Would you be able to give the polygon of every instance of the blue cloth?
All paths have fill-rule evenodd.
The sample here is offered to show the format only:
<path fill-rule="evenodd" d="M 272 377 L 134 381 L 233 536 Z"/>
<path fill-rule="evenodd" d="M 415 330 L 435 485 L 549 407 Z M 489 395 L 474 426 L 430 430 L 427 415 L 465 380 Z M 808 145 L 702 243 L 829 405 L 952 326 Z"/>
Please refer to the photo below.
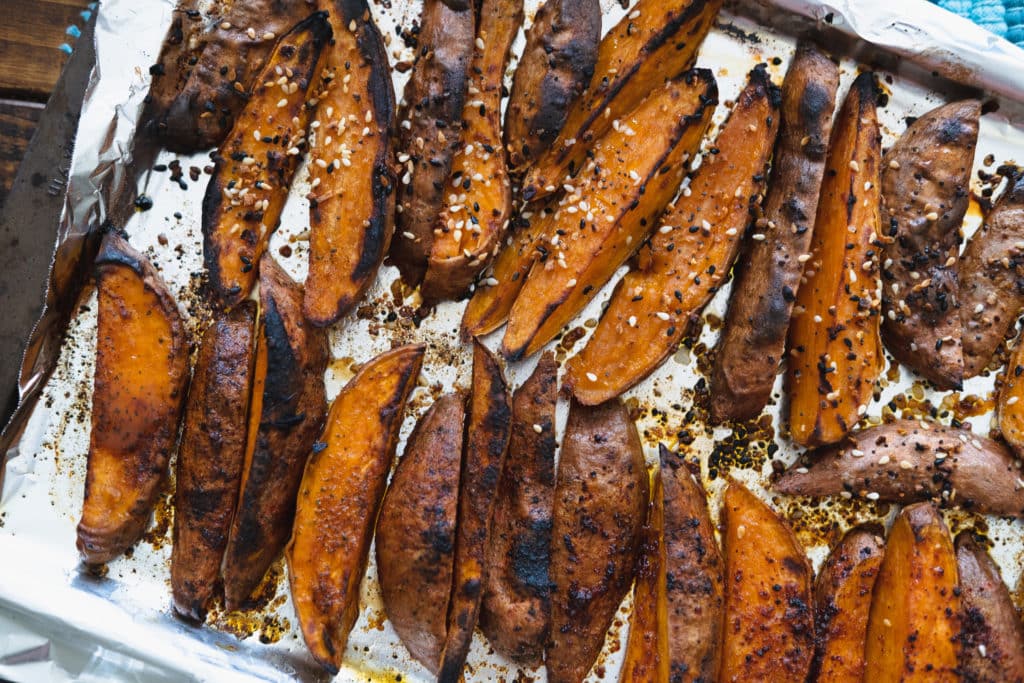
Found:
<path fill-rule="evenodd" d="M 1006 38 L 1019 46 L 1024 47 L 1024 0 L 932 0 L 938 5 L 950 11 L 970 19 L 981 26 L 998 35 Z"/>

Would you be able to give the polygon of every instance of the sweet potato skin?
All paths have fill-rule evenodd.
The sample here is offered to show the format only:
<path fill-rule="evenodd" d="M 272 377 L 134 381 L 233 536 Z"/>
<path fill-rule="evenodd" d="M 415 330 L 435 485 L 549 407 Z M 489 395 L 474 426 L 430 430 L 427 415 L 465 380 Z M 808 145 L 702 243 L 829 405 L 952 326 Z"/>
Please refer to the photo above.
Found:
<path fill-rule="evenodd" d="M 247 420 L 255 357 L 256 303 L 246 300 L 229 311 L 217 313 L 203 337 L 198 353 L 183 420 L 183 430 L 177 459 L 174 526 L 171 562 L 171 581 L 174 607 L 179 614 L 197 621 L 203 621 L 217 581 L 237 500 L 247 441 Z"/>
<path fill-rule="evenodd" d="M 379 582 L 386 615 L 412 656 L 436 675 L 446 634 L 446 618 L 452 586 L 457 507 L 466 408 L 464 395 L 448 394 L 438 399 L 418 422 L 399 461 L 382 504 L 376 531 L 376 558 Z"/>
<path fill-rule="evenodd" d="M 964 680 L 980 683 L 1021 683 L 1024 679 L 1024 628 L 1008 590 L 1002 579 L 999 569 L 984 548 L 975 541 L 970 531 L 962 531 L 956 537 L 955 548 L 959 575 L 962 613 L 961 620 L 959 671 Z"/>
<path fill-rule="evenodd" d="M 970 198 L 969 183 L 977 141 L 981 104 L 977 99 L 944 104 L 917 119 L 885 155 L 882 167 L 882 225 L 887 241 L 882 253 L 882 313 L 881 330 L 883 342 L 898 360 L 943 389 L 959 389 L 964 375 L 956 262 L 959 252 L 959 232 Z"/>
<path fill-rule="evenodd" d="M 305 642 L 315 659 L 333 675 L 340 669 L 349 634 L 359 615 L 359 591 L 380 506 L 396 448 L 407 399 L 419 375 L 425 347 L 421 344 L 395 348 L 366 363 L 334 399 L 324 432 L 306 466 L 298 496 L 292 536 L 286 551 L 292 599 Z"/>
<path fill-rule="evenodd" d="M 328 10 L 333 36 L 332 44 L 324 48 L 323 68 L 330 76 L 320 79 L 316 91 L 317 106 L 310 155 L 310 179 L 315 185 L 310 194 L 310 223 L 309 272 L 305 285 L 303 311 L 308 321 L 321 326 L 335 323 L 358 303 L 373 282 L 387 252 L 394 232 L 395 186 L 391 141 L 395 123 L 395 97 L 385 46 L 365 0 L 322 0 L 321 6 Z M 342 120 L 356 115 L 357 123 Z"/>
<path fill-rule="evenodd" d="M 920 501 L 933 500 L 942 505 L 957 506 L 981 514 L 1020 516 L 1024 513 L 1024 486 L 1018 483 L 1019 472 L 1012 454 L 1006 446 L 966 430 L 913 420 L 899 420 L 856 432 L 838 444 L 819 450 L 810 460 L 786 471 L 773 485 L 774 490 L 784 493 L 812 496 L 836 495 L 845 490 L 860 497 L 875 493 L 880 501 L 905 504 Z"/>
<path fill-rule="evenodd" d="M 864 680 L 882 683 L 924 681 L 934 682 L 957 681 L 957 640 L 960 604 L 957 563 L 949 532 L 937 509 L 929 503 L 917 503 L 902 510 L 894 522 L 887 541 L 872 597 L 865 652 L 866 668 Z"/>
<path fill-rule="evenodd" d="M 550 639 L 546 651 L 547 679 L 553 683 L 579 683 L 588 673 L 602 649 L 606 633 L 617 609 L 632 583 L 649 493 L 649 484 L 639 436 L 625 406 L 616 400 L 594 407 L 572 403 L 561 449 L 554 504 L 550 573 L 552 584 L 552 613 Z"/>
<path fill-rule="evenodd" d="M 791 529 L 772 509 L 739 483 L 733 481 L 727 486 L 723 501 L 723 552 L 725 560 L 725 615 L 722 628 L 722 659 L 720 681 L 804 681 L 809 671 L 814 651 L 814 630 L 811 585 L 813 573 L 810 563 Z"/>
<path fill-rule="evenodd" d="M 960 295 L 960 313 L 963 335 L 964 377 L 969 378 L 978 375 L 988 366 L 997 347 L 1014 325 L 1024 306 L 1024 252 L 1017 246 L 1024 241 L 1024 173 L 1012 172 L 1009 178 L 1009 184 L 982 225 L 965 247 L 959 263 Z"/>
<path fill-rule="evenodd" d="M 479 625 L 496 651 L 526 665 L 540 664 L 550 619 L 550 590 L 549 567 L 555 476 L 555 411 L 557 395 L 557 365 L 552 354 L 542 355 L 534 372 L 513 395 L 511 432 L 508 453 L 498 486 L 491 537 L 486 553 L 486 570 Z"/>
<path fill-rule="evenodd" d="M 326 333 L 306 323 L 301 312 L 302 290 L 272 258 L 264 258 L 260 264 L 260 298 L 261 320 L 258 337 L 252 401 L 249 413 L 248 440 L 237 509 L 231 527 L 222 571 L 227 609 L 235 609 L 243 605 L 288 541 L 294 519 L 296 500 L 305 465 L 322 427 L 327 408 L 323 377 L 329 357 Z"/>
<path fill-rule="evenodd" d="M 167 474 L 168 459 L 175 444 L 189 379 L 189 347 L 183 321 L 175 300 L 153 266 L 120 236 L 112 232 L 105 235 L 95 262 L 98 302 L 97 339 L 90 440 L 82 515 L 77 528 L 77 548 L 86 565 L 101 565 L 119 556 L 141 537 L 150 520 L 152 509 Z"/>
<path fill-rule="evenodd" d="M 601 9 L 599 0 L 547 0 L 537 12 L 532 25 L 526 33 L 526 43 L 516 69 L 504 123 L 504 138 L 509 160 L 510 173 L 519 177 L 554 141 L 565 123 L 569 108 L 589 84 L 593 75 L 601 33 Z"/>
<path fill-rule="evenodd" d="M 782 86 L 781 121 L 764 206 L 765 228 L 757 227 L 766 239 L 747 242 L 739 257 L 722 335 L 716 350 L 711 380 L 711 412 L 714 422 L 755 419 L 769 399 L 783 353 L 795 299 L 805 265 L 800 256 L 808 254 L 816 216 L 839 80 L 838 65 L 810 43 L 800 44 Z"/>

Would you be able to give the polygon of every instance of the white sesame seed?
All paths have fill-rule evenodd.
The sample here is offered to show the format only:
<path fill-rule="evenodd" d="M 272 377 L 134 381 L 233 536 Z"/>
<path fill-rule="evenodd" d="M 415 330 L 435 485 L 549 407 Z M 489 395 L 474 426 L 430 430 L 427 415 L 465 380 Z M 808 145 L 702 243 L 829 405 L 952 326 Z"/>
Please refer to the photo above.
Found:
<path fill-rule="evenodd" d="M 279 100 L 276 106 L 279 108 L 285 107 L 288 103 L 287 99 L 285 98 L 281 98 L 283 99 Z"/>
<path fill-rule="evenodd" d="M 939 213 L 932 211 L 934 212 L 929 212 L 925 217 L 927 221 L 933 222 L 939 219 Z"/>
<path fill-rule="evenodd" d="M 880 496 L 881 495 L 876 492 L 869 492 L 866 496 L 867 500 L 875 501 L 879 500 Z"/>
<path fill-rule="evenodd" d="M 859 165 L 857 161 L 855 160 L 851 160 L 849 164 L 849 168 L 853 171 L 855 172 L 859 172 Z"/>
<path fill-rule="evenodd" d="M 865 454 L 862 450 L 856 449 L 852 449 L 850 454 L 854 457 L 863 457 Z"/>
<path fill-rule="evenodd" d="M 656 317 L 663 321 L 668 321 L 671 319 L 670 318 L 669 314 L 665 312 L 660 311 L 655 313 Z"/>
<path fill-rule="evenodd" d="M 627 321 L 627 324 L 631 327 L 637 327 L 637 320 L 636 316 L 630 316 Z"/>
<path fill-rule="evenodd" d="M 587 372 L 586 375 L 587 379 L 592 382 L 596 382 L 598 378 L 597 379 L 597 375 L 591 372 Z"/>
<path fill-rule="evenodd" d="M 270 31 L 266 32 L 262 35 L 262 39 L 268 41 L 273 40 L 276 38 L 276 34 L 273 32 L 268 32 Z"/>
<path fill-rule="evenodd" d="M 485 41 L 480 37 L 476 37 L 475 43 L 476 47 L 480 50 L 484 50 L 486 47 Z"/>
<path fill-rule="evenodd" d="M 254 28 L 251 27 L 246 30 L 246 34 L 247 34 L 249 38 L 254 40 L 256 37 L 256 32 Z"/>
<path fill-rule="evenodd" d="M 538 424 L 534 423 L 536 424 L 533 424 L 533 431 L 539 434 L 543 432 L 543 428 L 542 425 Z"/>
<path fill-rule="evenodd" d="M 1006 405 L 1009 406 L 1016 404 L 1018 402 L 1019 398 L 1018 396 L 1012 396 L 1014 397 L 1010 397 L 1006 402 Z"/>
<path fill-rule="evenodd" d="M 224 30 L 229 30 L 232 26 L 230 22 L 225 21 L 220 24 L 220 28 Z"/>
<path fill-rule="evenodd" d="M 766 235 L 762 233 L 755 233 L 751 236 L 753 240 L 758 241 L 763 241 L 766 239 Z"/>
<path fill-rule="evenodd" d="M 900 168 L 900 165 L 898 161 L 894 159 L 891 159 L 889 163 L 890 168 L 895 170 Z"/>

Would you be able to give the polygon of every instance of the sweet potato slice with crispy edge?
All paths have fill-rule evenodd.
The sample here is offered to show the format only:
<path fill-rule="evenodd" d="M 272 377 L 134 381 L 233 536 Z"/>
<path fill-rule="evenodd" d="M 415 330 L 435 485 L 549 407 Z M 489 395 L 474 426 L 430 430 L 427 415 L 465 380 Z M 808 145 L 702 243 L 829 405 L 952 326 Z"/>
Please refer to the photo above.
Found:
<path fill-rule="evenodd" d="M 722 658 L 721 681 L 795 681 L 806 679 L 814 652 L 814 631 L 811 586 L 813 571 L 804 551 L 788 524 L 759 498 L 737 482 L 731 481 L 725 491 L 723 502 L 723 540 L 725 563 L 725 616 L 722 629 Z"/>
<path fill-rule="evenodd" d="M 455 544 L 453 583 L 447 619 L 447 630 L 438 677 L 439 683 L 454 683 L 460 680 L 479 615 L 483 591 L 486 580 L 486 553 L 491 540 L 496 495 L 509 444 L 512 415 L 511 397 L 498 359 L 479 341 L 474 341 L 472 384 L 460 481 L 457 530 Z"/>
<path fill-rule="evenodd" d="M 764 65 L 755 68 L 716 141 L 717 154 L 707 155 L 691 181 L 689 188 L 658 221 L 658 227 L 641 251 L 644 263 L 621 279 L 599 324 L 582 351 L 570 361 L 567 382 L 578 400 L 591 406 L 621 394 L 655 371 L 678 347 L 695 317 L 713 296 L 730 271 L 744 233 L 761 200 L 761 188 L 774 143 L 778 122 L 778 90 L 771 82 Z"/>
<path fill-rule="evenodd" d="M 466 411 L 465 397 L 460 394 L 448 394 L 438 399 L 418 422 L 406 445 L 382 504 L 376 530 L 376 560 L 383 604 L 388 619 L 412 656 L 436 675 L 439 668 L 441 652 L 445 641 L 447 611 L 452 584 L 458 496 Z"/>
<path fill-rule="evenodd" d="M 202 622 L 215 589 L 238 496 L 247 442 L 247 418 L 252 385 L 255 354 L 256 302 L 249 300 L 226 312 L 217 312 L 203 337 L 198 353 L 183 421 L 184 425 L 176 465 L 175 507 L 171 564 L 171 583 L 174 607 L 178 614 Z"/>
<path fill-rule="evenodd" d="M 880 682 L 957 681 L 957 637 L 960 631 L 959 615 L 960 603 L 957 562 L 949 532 L 936 507 L 929 503 L 918 503 L 903 509 L 893 523 L 873 590 L 865 652 L 866 668 L 863 680 Z"/>
<path fill-rule="evenodd" d="M 538 10 L 531 26 L 526 32 L 525 46 L 518 62 L 504 120 L 504 137 L 511 173 L 518 177 L 552 144 L 565 124 L 569 108 L 589 84 L 593 75 L 601 34 L 602 12 L 599 0 L 547 0 Z"/>
<path fill-rule="evenodd" d="M 523 195 L 527 200 L 554 193 L 568 177 L 586 166 L 588 151 L 598 139 L 614 128 L 614 122 L 625 118 L 667 79 L 673 78 L 693 65 L 699 48 L 721 9 L 722 0 L 641 0 L 600 42 L 592 78 L 586 91 L 571 106 L 560 135 L 528 172 L 523 182 Z M 638 134 L 646 136 L 646 131 L 639 129 Z"/>
<path fill-rule="evenodd" d="M 1019 454 L 1024 452 L 1024 397 L 1024 382 L 1021 378 L 1024 373 L 1024 339 L 1018 339 L 1017 344 L 1009 361 L 1002 385 L 999 390 L 996 415 L 998 428 L 1004 440 Z"/>
<path fill-rule="evenodd" d="M 1021 683 L 1024 679 L 1024 628 L 998 567 L 985 549 L 976 542 L 971 531 L 962 531 L 956 536 L 955 547 L 959 575 L 961 604 L 961 648 L 959 654 L 959 672 L 967 681 Z"/>
<path fill-rule="evenodd" d="M 460 124 L 468 86 L 468 75 L 473 55 L 475 28 L 475 8 L 469 0 L 424 0 L 418 42 L 417 58 L 406 86 L 398 116 L 399 123 L 396 150 L 400 164 L 396 216 L 396 234 L 390 249 L 390 261 L 400 270 L 403 280 L 410 285 L 417 285 L 422 280 L 433 243 L 433 231 L 449 187 L 453 158 L 461 143 Z"/>
<path fill-rule="evenodd" d="M 963 429 L 906 419 L 855 432 L 840 443 L 820 450 L 788 470 L 773 484 L 774 490 L 784 493 L 812 496 L 821 496 L 841 494 L 863 496 L 884 502 L 907 503 L 932 500 L 946 506 L 959 506 L 976 513 L 1009 516 L 1024 516 L 1024 483 L 1017 462 L 1008 448 L 1000 443 Z"/>
<path fill-rule="evenodd" d="M 510 312 L 502 347 L 506 356 L 515 360 L 532 354 L 557 335 L 640 246 L 679 187 L 688 159 L 696 152 L 717 102 L 717 88 L 711 72 L 697 68 L 662 86 L 593 147 L 587 165 L 563 199 L 547 233 L 553 255 L 543 264 L 535 262 Z"/>
<path fill-rule="evenodd" d="M 879 283 L 877 263 L 880 234 L 879 185 L 881 156 L 876 107 L 877 92 L 874 74 L 865 71 L 856 78 L 839 113 L 831 140 L 806 275 L 796 294 L 796 306 L 789 332 L 787 386 L 789 398 L 789 428 L 793 441 L 806 446 L 834 443 L 849 432 L 866 410 L 883 363 L 879 326 Z"/>
<path fill-rule="evenodd" d="M 981 101 L 967 100 L 939 106 L 916 120 L 884 156 L 882 168 L 882 225 L 886 239 L 882 254 L 882 308 L 881 331 L 883 341 L 895 358 L 943 389 L 959 389 L 962 385 L 963 361 L 956 261 L 959 254 L 960 230 L 970 199 L 970 179 L 978 136 Z"/>
<path fill-rule="evenodd" d="M 357 304 L 373 282 L 389 246 L 394 231 L 395 179 L 392 167 L 391 133 L 394 127 L 395 98 L 385 46 L 365 0 L 321 0 L 321 6 L 328 11 L 333 34 L 332 44 L 325 48 L 322 59 L 323 69 L 314 97 L 318 102 L 310 136 L 310 226 L 309 267 L 303 304 L 304 315 L 315 325 L 328 325 L 338 320 Z"/>
<path fill-rule="evenodd" d="M 152 510 L 167 473 L 168 460 L 175 444 L 189 379 L 189 350 L 184 324 L 176 302 L 154 267 L 121 237 L 112 232 L 105 236 L 95 262 L 98 301 L 96 355 L 89 448 L 82 515 L 77 528 L 77 547 L 85 564 L 98 566 L 115 558 L 140 539 L 150 520 Z"/>
<path fill-rule="evenodd" d="M 711 378 L 710 407 L 713 421 L 753 419 L 763 410 L 770 396 L 783 354 L 795 298 L 809 250 L 829 142 L 839 80 L 838 65 L 811 44 L 799 45 L 782 87 L 781 122 L 761 219 L 756 228 L 766 239 L 747 241 L 739 256 L 722 334 L 716 350 Z"/>
<path fill-rule="evenodd" d="M 1009 171 L 1008 185 L 979 230 L 974 234 L 964 250 L 959 263 L 960 307 L 965 378 L 976 376 L 988 366 L 996 349 L 1016 322 L 1024 306 L 1024 173 L 1018 170 Z"/>
<path fill-rule="evenodd" d="M 504 74 L 511 46 L 522 22 L 523 9 L 521 0 L 480 0 L 477 22 L 477 43 L 469 76 L 468 94 L 462 115 L 462 145 L 453 157 L 450 180 L 445 190 L 447 199 L 435 224 L 432 244 L 421 289 L 424 300 L 429 303 L 460 298 L 493 257 L 508 230 L 512 208 L 511 185 L 501 134 L 501 105 Z"/>
<path fill-rule="evenodd" d="M 271 257 L 260 262 L 260 328 L 257 338 L 252 398 L 249 413 L 248 437 L 237 509 L 233 518 L 222 570 L 226 607 L 233 610 L 242 607 L 289 539 L 294 519 L 296 500 L 305 465 L 322 427 L 327 409 L 323 377 L 329 357 L 326 332 L 307 324 L 301 313 L 302 288 L 291 279 Z"/>
<path fill-rule="evenodd" d="M 550 586 L 549 573 L 551 530 L 555 480 L 555 412 L 557 397 L 557 365 L 551 353 L 542 356 L 533 373 L 513 395 L 511 433 L 508 452 L 497 490 L 491 539 L 486 551 L 486 569 L 479 625 L 495 650 L 519 662 L 536 665 L 540 664 L 550 619 Z"/>
<path fill-rule="evenodd" d="M 810 679 L 823 683 L 842 683 L 862 680 L 865 666 L 864 649 L 873 587 L 881 564 L 884 545 L 882 528 L 864 526 L 851 529 L 832 550 L 819 573 L 815 585 L 815 615 L 817 647 Z"/>
<path fill-rule="evenodd" d="M 722 641 L 721 628 L 724 610 L 724 561 L 716 540 L 704 489 L 678 457 L 660 444 L 660 464 L 664 489 L 666 569 L 667 631 L 669 659 L 669 681 L 678 682 L 719 680 Z"/>
<path fill-rule="evenodd" d="M 285 552 L 287 561 L 292 599 L 306 645 L 317 661 L 332 674 L 339 672 L 349 635 L 359 615 L 359 593 L 379 509 L 399 437 L 406 401 L 418 378 L 425 347 L 421 344 L 399 347 L 380 355 L 363 366 L 335 398 L 322 436 L 306 466 L 298 496 L 292 536 Z"/>
<path fill-rule="evenodd" d="M 550 637 L 546 651 L 547 679 L 553 683 L 579 683 L 587 675 L 601 651 L 609 627 L 633 580 L 649 494 L 649 483 L 639 435 L 626 407 L 616 400 L 592 408 L 572 403 L 561 449 L 554 504 L 550 575 L 553 587 Z"/>
<path fill-rule="evenodd" d="M 281 39 L 261 73 L 248 103 L 214 158 L 214 170 L 203 199 L 202 224 L 204 239 L 204 258 L 215 302 L 228 308 L 249 296 L 257 277 L 257 269 L 272 232 L 276 230 L 305 141 L 309 110 L 307 93 L 317 75 L 320 52 L 332 35 L 325 13 L 317 12 L 299 24 Z"/>

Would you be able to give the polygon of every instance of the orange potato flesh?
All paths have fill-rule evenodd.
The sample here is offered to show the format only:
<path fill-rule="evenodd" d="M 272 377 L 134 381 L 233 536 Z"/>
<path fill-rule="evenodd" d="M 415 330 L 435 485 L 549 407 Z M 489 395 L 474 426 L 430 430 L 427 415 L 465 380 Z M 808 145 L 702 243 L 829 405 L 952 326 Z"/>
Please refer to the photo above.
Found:
<path fill-rule="evenodd" d="M 650 97 L 593 147 L 588 163 L 554 215 L 549 258 L 544 262 L 535 262 L 511 310 L 503 342 L 505 356 L 515 359 L 534 354 L 577 314 L 640 245 L 678 189 L 689 158 L 695 152 L 705 132 L 717 99 L 717 89 L 711 72 L 698 68 L 654 91 Z"/>
<path fill-rule="evenodd" d="M 715 144 L 719 152 L 705 156 L 689 187 L 692 193 L 680 197 L 659 221 L 659 227 L 641 253 L 645 258 L 644 266 L 628 273 L 619 284 L 602 319 L 582 352 L 570 361 L 567 382 L 580 402 L 592 406 L 619 395 L 645 378 L 675 351 L 685 334 L 692 316 L 698 315 L 728 275 L 750 218 L 751 206 L 758 203 L 764 175 L 778 128 L 778 94 L 763 66 L 755 69 Z"/>
<path fill-rule="evenodd" d="M 1024 378 L 1024 341 L 1018 339 L 1016 347 L 1008 363 L 1002 386 L 999 391 L 997 407 L 997 416 L 999 430 L 1006 442 L 1019 454 L 1024 452 Z"/>
<path fill-rule="evenodd" d="M 868 405 L 883 362 L 879 329 L 880 300 L 877 261 L 880 230 L 879 184 L 881 151 L 876 112 L 876 88 L 873 74 L 863 72 L 854 82 L 834 126 L 805 278 L 798 290 L 789 339 L 788 390 L 791 439 L 803 446 L 815 446 L 837 442 L 853 428 Z"/>

